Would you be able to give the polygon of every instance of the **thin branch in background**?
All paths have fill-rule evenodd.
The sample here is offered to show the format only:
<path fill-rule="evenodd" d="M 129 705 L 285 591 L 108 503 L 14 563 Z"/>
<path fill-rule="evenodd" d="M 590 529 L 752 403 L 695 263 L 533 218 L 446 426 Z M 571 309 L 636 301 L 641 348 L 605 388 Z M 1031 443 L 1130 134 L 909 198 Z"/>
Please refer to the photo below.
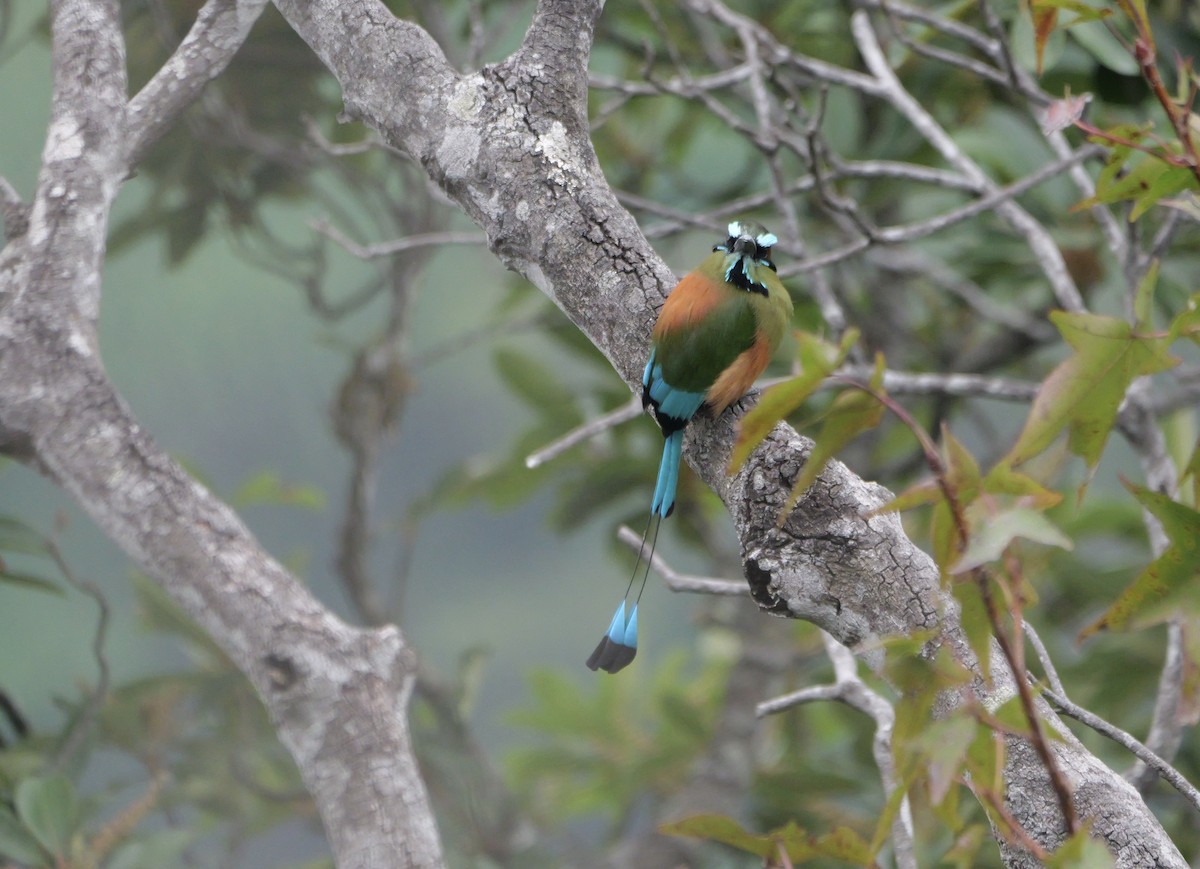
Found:
<path fill-rule="evenodd" d="M 1043 690 L 1043 695 L 1063 714 L 1078 721 L 1129 750 L 1141 762 L 1171 785 L 1200 812 L 1200 791 L 1169 763 L 1131 735 L 1106 720 L 1069 700 L 1052 660 L 1044 644 L 1032 626 L 1025 622 L 1025 633 L 1038 656 L 1050 682 L 1051 690 Z"/>
<path fill-rule="evenodd" d="M 892 32 L 902 44 L 915 54 L 946 64 L 947 66 L 960 68 L 984 80 L 1006 87 L 1011 83 L 1005 72 L 970 56 L 912 39 L 898 21 L 891 3 L 881 2 L 877 5 L 884 11 Z"/>
<path fill-rule="evenodd" d="M 470 34 L 466 60 L 466 69 L 471 70 L 479 69 L 483 62 L 483 57 L 488 45 L 488 30 L 483 10 L 482 0 L 468 0 L 468 21 Z"/>
<path fill-rule="evenodd" d="M 312 117 L 307 115 L 302 119 L 307 137 L 326 155 L 337 158 L 360 155 L 379 150 L 387 151 L 398 156 L 403 156 L 402 152 L 383 141 L 375 131 L 369 131 L 366 137 L 358 142 L 339 144 L 335 144 L 328 139 Z"/>
<path fill-rule="evenodd" d="M 332 414 L 334 434 L 351 456 L 352 464 L 346 495 L 344 515 L 339 530 L 334 566 L 361 616 L 370 624 L 379 625 L 393 620 L 370 570 L 369 560 L 372 544 L 380 456 L 387 438 L 394 432 L 406 408 L 411 387 L 405 345 L 413 292 L 413 279 L 420 269 L 396 258 L 389 263 L 386 281 L 388 311 L 382 332 L 357 352 L 353 365 L 340 386 Z"/>
<path fill-rule="evenodd" d="M 418 371 L 448 359 L 480 343 L 491 340 L 501 335 L 510 336 L 533 330 L 548 330 L 559 327 L 560 322 L 552 313 L 545 311 L 536 311 L 527 315 L 485 324 L 450 337 L 412 356 L 409 363 L 412 370 Z"/>
<path fill-rule="evenodd" d="M 1179 619 L 1174 619 L 1167 625 L 1167 637 L 1163 666 L 1160 672 L 1151 724 L 1145 742 L 1147 749 L 1167 761 L 1175 757 L 1182 743 L 1184 730 L 1187 725 L 1184 716 L 1180 715 L 1180 708 L 1183 702 L 1185 659 L 1183 625 Z M 1155 779 L 1157 771 L 1139 757 L 1131 769 L 1126 772 L 1125 778 L 1144 794 Z"/>
<path fill-rule="evenodd" d="M 826 651 L 834 667 L 835 680 L 833 685 L 812 686 L 757 704 L 756 715 L 761 718 L 807 703 L 834 700 L 845 704 L 870 717 L 875 723 L 873 753 L 885 794 L 891 795 L 900 785 L 892 750 L 892 736 L 895 720 L 895 711 L 891 703 L 872 689 L 858 676 L 857 663 L 852 652 L 825 632 L 820 632 Z M 913 841 L 913 822 L 908 797 L 904 795 L 892 825 L 892 840 L 897 868 L 902 869 L 916 869 L 917 863 Z"/>
<path fill-rule="evenodd" d="M 1098 146 L 1087 146 L 1013 183 L 1000 188 L 989 184 L 989 192 L 967 204 L 919 221 L 872 230 L 859 221 L 863 236 L 841 247 L 802 262 L 780 267 L 779 272 L 781 276 L 810 272 L 857 256 L 873 244 L 894 245 L 912 241 L 938 233 L 953 225 L 993 210 L 1004 212 L 1010 205 L 1019 221 L 1017 228 L 1027 236 L 1026 240 L 1033 246 L 1030 236 L 1034 237 L 1043 250 L 1046 244 L 1053 246 L 1054 258 L 1066 268 L 1060 251 L 1044 230 L 1013 201 L 1016 197 L 1077 164 L 1102 153 Z M 1057 266 L 1043 262 L 1043 268 L 1049 273 Z M 1075 310 L 1082 310 L 1082 300 L 1078 299 L 1079 307 Z"/>
<path fill-rule="evenodd" d="M 1026 620 L 1023 625 L 1025 637 L 1034 649 L 1042 666 L 1052 690 L 1065 697 L 1066 692 L 1052 659 L 1047 649 L 1033 625 Z"/>
<path fill-rule="evenodd" d="M 24 234 L 28 226 L 29 205 L 23 202 L 18 192 L 4 176 L 0 176 L 0 206 L 6 243 Z"/>
<path fill-rule="evenodd" d="M 266 6 L 266 0 L 208 0 L 199 11 L 189 31 L 169 58 L 142 89 L 128 103 L 127 158 L 131 166 L 136 165 L 152 144 L 172 126 L 182 112 L 200 97 L 206 84 L 224 70 L 246 38 L 253 24 Z M 162 9 L 152 3 L 151 9 L 164 35 L 170 37 L 170 26 L 162 28 Z"/>
<path fill-rule="evenodd" d="M 1178 486 L 1178 475 L 1162 428 L 1149 410 L 1151 393 L 1156 389 L 1150 377 L 1139 377 L 1131 383 L 1117 418 L 1116 428 L 1136 452 L 1147 487 L 1153 491 L 1168 495 L 1174 493 Z M 1142 512 L 1150 540 L 1152 554 L 1157 558 L 1168 548 L 1170 542 L 1162 523 L 1143 507 Z"/>
<path fill-rule="evenodd" d="M 418 233 L 389 241 L 368 245 L 361 245 L 347 237 L 326 220 L 310 220 L 310 227 L 316 232 L 332 240 L 353 256 L 360 259 L 367 260 L 388 257 L 406 251 L 423 247 L 438 247 L 455 244 L 472 245 L 486 245 L 486 238 L 477 232 L 440 231 L 436 232 Z"/>
<path fill-rule="evenodd" d="M 888 249 L 876 249 L 870 255 L 871 261 L 884 271 L 922 277 L 950 292 L 975 311 L 983 318 L 1003 325 L 1037 342 L 1048 341 L 1059 333 L 1044 317 L 1035 316 L 1020 308 L 1004 304 L 996 300 L 975 282 L 962 275 L 941 260 L 915 247 Z"/>
<path fill-rule="evenodd" d="M 1180 793 L 1200 813 L 1200 791 L 1172 766 L 1127 732 L 1053 691 L 1043 691 L 1043 695 L 1063 714 L 1078 721 L 1127 749 Z"/>
<path fill-rule="evenodd" d="M 108 602 L 98 585 L 86 578 L 76 575 L 53 540 L 45 538 L 46 551 L 68 583 L 93 600 L 97 606 L 97 619 L 92 641 L 92 652 L 97 668 L 97 679 L 95 688 L 88 696 L 67 737 L 62 741 L 49 765 L 51 770 L 62 770 L 75 759 L 75 755 L 87 740 L 95 726 L 100 711 L 108 697 L 110 678 L 110 669 L 105 649 L 110 613 Z"/>
<path fill-rule="evenodd" d="M 759 44 L 759 53 L 773 65 L 790 67 L 818 82 L 826 82 L 880 97 L 885 92 L 876 78 L 862 73 L 796 53 L 776 39 L 765 27 L 733 10 L 718 0 L 686 0 L 685 7 L 692 12 L 719 22 L 732 29 L 752 35 Z"/>
<path fill-rule="evenodd" d="M 981 375 L 952 373 L 946 374 L 885 370 L 883 377 L 883 387 L 889 393 L 896 395 L 947 395 L 969 397 L 982 397 L 1023 402 L 1031 401 L 1036 395 L 1041 383 Z M 835 373 L 831 379 L 848 377 L 857 381 L 868 381 L 873 371 L 872 366 L 844 366 Z"/>
<path fill-rule="evenodd" d="M 555 458 L 578 444 L 640 416 L 644 413 L 640 396 L 635 396 L 628 402 L 576 428 L 542 448 L 528 455 L 525 460 L 525 466 L 529 469 L 536 468 Z"/>
<path fill-rule="evenodd" d="M 1040 387 L 1040 383 L 973 374 L 907 372 L 885 369 L 883 376 L 883 386 L 890 393 L 897 395 L 943 395 L 987 398 L 1023 402 L 1032 401 Z M 642 415 L 644 411 L 639 396 L 634 396 L 629 402 L 587 422 L 527 456 L 525 462 L 526 468 L 535 468 L 557 457 L 575 446 Z M 869 380 L 874 367 L 863 365 L 848 365 L 842 367 L 823 383 L 821 389 L 838 387 L 837 378 Z M 763 378 L 756 386 L 760 391 L 788 381 L 790 377 Z"/>
<path fill-rule="evenodd" d="M 988 0 L 978 0 L 978 4 L 988 30 L 995 41 L 997 54 L 992 59 L 1006 70 L 1011 88 L 1015 91 L 1023 93 L 1037 92 L 1036 85 L 1030 90 L 1030 76 L 1016 62 L 1011 49 L 1008 30 Z"/>
<path fill-rule="evenodd" d="M 906 90 L 887 61 L 866 11 L 860 9 L 851 14 L 851 30 L 856 44 L 868 68 L 877 79 L 889 103 L 903 114 L 916 131 L 950 163 L 963 174 L 977 183 L 986 196 L 996 196 L 998 189 L 995 184 L 915 98 Z M 1010 223 L 1024 238 L 1039 265 L 1053 288 L 1060 305 L 1070 311 L 1084 311 L 1085 306 L 1058 247 L 1045 228 L 1020 206 L 1005 197 L 995 204 L 995 211 Z"/>
<path fill-rule="evenodd" d="M 863 0 L 863 5 L 883 11 L 891 18 L 917 22 L 929 28 L 966 43 L 994 61 L 1001 57 L 999 40 L 983 34 L 974 28 L 953 17 L 941 15 L 920 7 L 896 0 Z"/>
<path fill-rule="evenodd" d="M 0 689 L 0 716 L 6 719 L 13 732 L 13 736 L 18 740 L 22 739 L 29 734 L 29 725 L 19 708 L 11 698 L 4 690 Z M 2 733 L 0 733 L 0 749 L 6 748 L 8 744 Z"/>
<path fill-rule="evenodd" d="M 835 195 L 826 183 L 822 171 L 824 147 L 820 147 L 820 128 L 826 113 L 828 90 L 823 84 L 817 91 L 817 109 L 804 124 L 801 135 L 805 150 L 801 152 L 805 155 L 815 190 L 828 208 L 836 213 L 846 213 L 839 210 L 844 201 Z M 810 291 L 817 302 L 823 318 L 835 336 L 844 334 L 849 325 L 845 311 L 834 291 L 825 272 L 820 270 L 811 273 Z M 803 261 L 808 259 L 808 251 L 803 239 L 799 218 L 791 198 L 786 196 L 786 189 L 776 153 L 772 154 L 770 163 L 776 200 L 783 208 L 788 236 L 795 246 L 794 253 Z M 859 216 L 856 210 L 847 215 L 857 223 Z M 857 355 L 860 351 L 856 347 L 853 352 Z"/>
<path fill-rule="evenodd" d="M 623 524 L 618 530 L 617 538 L 636 552 L 644 559 L 649 556 L 650 567 L 663 578 L 668 589 L 674 592 L 691 593 L 726 596 L 749 596 L 750 592 L 748 584 L 744 581 L 734 581 L 708 577 L 701 577 L 679 573 L 672 568 L 659 553 L 650 554 L 650 548 L 638 533 Z"/>
<path fill-rule="evenodd" d="M 389 597 L 392 602 L 389 609 L 397 622 L 404 623 L 405 606 L 416 550 L 416 546 L 420 528 L 420 521 L 414 510 L 410 508 L 399 522 L 398 533 L 398 542 L 399 550 L 393 571 Z"/>

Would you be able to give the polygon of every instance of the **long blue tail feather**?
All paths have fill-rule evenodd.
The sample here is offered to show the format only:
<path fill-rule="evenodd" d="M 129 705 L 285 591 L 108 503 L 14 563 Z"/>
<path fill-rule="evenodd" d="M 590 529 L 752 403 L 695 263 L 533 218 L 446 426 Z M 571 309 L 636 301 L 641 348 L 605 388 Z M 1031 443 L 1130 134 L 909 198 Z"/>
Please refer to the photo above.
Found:
<path fill-rule="evenodd" d="M 645 587 L 662 517 L 652 513 L 644 531 L 638 557 L 626 591 L 614 614 L 608 629 L 587 660 L 586 665 L 592 670 L 602 669 L 609 673 L 615 673 L 629 665 L 636 657 L 638 640 L 638 606 Z M 640 572 L 641 582 L 638 593 L 626 615 L 630 592 Z M 649 550 L 647 553 L 647 540 L 649 540 Z"/>
<path fill-rule="evenodd" d="M 661 370 L 652 354 L 644 374 L 644 401 L 654 407 L 661 426 L 666 434 L 648 522 L 642 537 L 642 543 L 630 582 L 606 632 L 585 663 L 592 670 L 601 669 L 609 673 L 615 673 L 629 665 L 636 657 L 638 605 L 646 584 L 661 521 L 672 513 L 675 505 L 685 426 L 703 402 L 705 395 L 674 390 L 661 379 Z M 638 593 L 626 615 L 629 595 L 640 572 L 641 580 Z M 650 544 L 648 554 L 645 547 L 649 538 Z"/>
<path fill-rule="evenodd" d="M 673 512 L 676 494 L 684 433 L 682 429 L 672 433 L 666 437 L 651 508 L 651 512 L 665 518 Z"/>
<path fill-rule="evenodd" d="M 633 661 L 637 650 L 637 603 L 633 606 L 631 615 L 626 620 L 626 602 L 623 598 L 614 615 L 608 631 L 589 657 L 586 663 L 590 670 L 602 669 L 610 673 L 616 673 Z"/>

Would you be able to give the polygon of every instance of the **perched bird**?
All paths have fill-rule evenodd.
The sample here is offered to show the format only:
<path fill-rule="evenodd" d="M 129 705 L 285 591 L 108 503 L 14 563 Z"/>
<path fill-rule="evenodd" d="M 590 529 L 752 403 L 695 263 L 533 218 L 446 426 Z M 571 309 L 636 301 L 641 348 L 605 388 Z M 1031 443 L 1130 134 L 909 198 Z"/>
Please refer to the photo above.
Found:
<path fill-rule="evenodd" d="M 746 392 L 767 366 L 794 314 L 791 298 L 779 279 L 770 253 L 778 238 L 755 222 L 737 220 L 728 224 L 728 237 L 693 271 L 686 275 L 668 295 L 652 333 L 652 344 L 642 383 L 643 406 L 651 408 L 666 440 L 638 561 L 625 593 L 607 631 L 587 661 L 588 668 L 615 673 L 629 664 L 636 656 L 638 603 L 646 582 L 661 520 L 670 515 L 674 507 L 685 426 L 704 405 L 715 418 Z M 638 595 L 628 607 L 630 593 L 642 563 L 648 537 L 651 545 Z"/>

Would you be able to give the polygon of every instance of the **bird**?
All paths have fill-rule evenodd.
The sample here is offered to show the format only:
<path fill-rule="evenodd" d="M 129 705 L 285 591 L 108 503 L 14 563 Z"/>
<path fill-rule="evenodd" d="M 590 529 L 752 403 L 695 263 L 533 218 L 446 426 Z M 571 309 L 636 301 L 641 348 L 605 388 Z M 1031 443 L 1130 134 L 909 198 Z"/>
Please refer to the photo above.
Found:
<path fill-rule="evenodd" d="M 767 366 L 794 316 L 792 300 L 779 278 L 770 252 L 779 239 L 760 224 L 749 220 L 734 220 L 727 225 L 727 235 L 695 269 L 683 277 L 669 294 L 658 315 L 641 384 L 642 407 L 652 411 L 665 439 L 650 511 L 634 571 L 608 629 L 586 662 L 588 669 L 616 673 L 634 661 L 637 649 L 638 604 L 645 585 L 661 522 L 674 510 L 685 428 L 703 406 L 715 418 L 746 393 Z M 638 594 L 630 604 L 630 593 L 643 561 L 647 538 L 651 541 Z"/>

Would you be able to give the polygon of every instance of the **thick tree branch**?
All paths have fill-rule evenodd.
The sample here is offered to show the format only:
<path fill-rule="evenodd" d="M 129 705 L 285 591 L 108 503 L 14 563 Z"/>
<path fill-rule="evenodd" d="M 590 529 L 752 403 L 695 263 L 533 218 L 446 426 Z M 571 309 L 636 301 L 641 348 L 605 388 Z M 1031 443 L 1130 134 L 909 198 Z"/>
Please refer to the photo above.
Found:
<path fill-rule="evenodd" d="M 675 280 L 606 184 L 590 142 L 583 101 L 586 54 L 598 5 L 542 0 L 531 32 L 515 56 L 472 75 L 457 76 L 419 36 L 407 41 L 403 25 L 381 23 L 369 13 L 353 52 L 330 31 L 332 20 L 372 6 L 327 0 L 278 0 L 281 10 L 344 84 L 348 109 L 418 161 L 484 231 L 495 254 L 545 292 L 586 333 L 631 387 L 639 381 L 654 312 Z M 896 515 L 865 517 L 891 497 L 883 488 L 860 479 L 834 461 L 781 528 L 775 527 L 779 512 L 807 454 L 809 443 L 786 426 L 779 426 L 736 476 L 725 473 L 737 423 L 732 412 L 717 420 L 699 420 L 689 429 L 687 459 L 730 509 L 741 542 L 743 566 L 755 600 L 767 611 L 814 621 L 842 643 L 863 653 L 883 637 L 936 629 L 965 661 L 972 657 L 958 630 L 956 609 L 942 589 L 936 565 L 906 537 Z M 1079 810 L 1126 866 L 1141 865 L 1146 852 L 1154 852 L 1165 866 L 1184 863 L 1134 792 L 1076 741 L 1055 744 L 1056 756 L 1076 790 Z M 1047 850 L 1065 837 L 1044 769 L 1026 742 L 1013 739 L 1008 767 L 1010 811 Z M 1075 290 L 1057 251 L 1044 251 L 1045 232 L 1010 201 L 999 208 L 1028 235 L 1064 303 L 1077 308 Z M 398 109 L 394 103 L 414 90 L 394 87 L 395 64 L 370 61 L 376 49 L 413 58 L 420 66 L 420 93 Z M 854 85 L 901 102 L 905 112 L 920 109 L 873 57 L 874 80 L 853 74 Z M 948 160 L 989 193 L 996 187 L 934 130 Z M 1013 684 L 999 676 L 983 700 L 990 704 L 1011 697 Z M 859 12 L 855 31 L 868 54 L 876 44 Z M 1012 865 L 1028 865 L 1028 853 L 1010 848 L 1006 856 Z M 719 4 L 693 1 L 692 6 L 720 10 Z"/>
<path fill-rule="evenodd" d="M 226 68 L 266 5 L 266 0 L 208 0 L 200 10 L 192 27 L 174 53 L 129 104 L 129 165 L 136 166 L 150 146 L 168 130 L 185 108 L 195 101 L 206 84 Z"/>
<path fill-rule="evenodd" d="M 156 120 L 130 134 L 127 121 L 124 49 L 116 0 L 60 0 L 53 8 L 54 103 L 28 229 L 0 250 L 0 450 L 41 470 L 71 494 L 100 527 L 219 643 L 264 698 L 282 742 L 290 749 L 323 818 L 340 867 L 442 866 L 440 844 L 409 740 L 405 712 L 414 677 L 414 661 L 396 628 L 364 630 L 342 624 L 261 548 L 235 514 L 168 457 L 141 428 L 108 379 L 99 356 L 95 329 L 109 209 L 126 171 L 131 142 L 144 144 Z M 183 90 L 199 91 L 195 80 Z"/>

